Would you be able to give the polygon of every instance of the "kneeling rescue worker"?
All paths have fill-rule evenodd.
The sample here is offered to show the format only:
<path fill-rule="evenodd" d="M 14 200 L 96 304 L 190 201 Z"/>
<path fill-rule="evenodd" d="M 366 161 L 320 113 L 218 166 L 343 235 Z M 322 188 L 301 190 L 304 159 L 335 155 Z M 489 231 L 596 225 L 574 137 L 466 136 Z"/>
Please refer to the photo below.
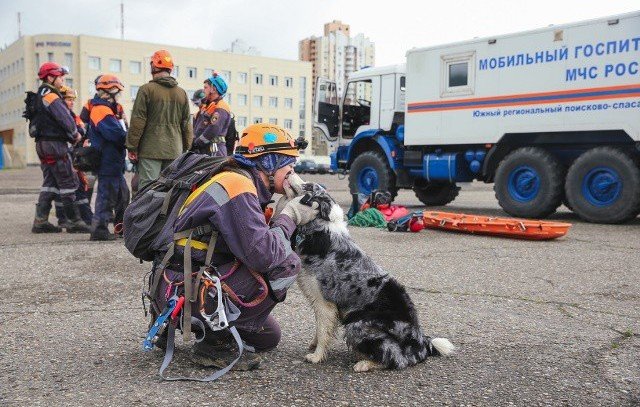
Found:
<path fill-rule="evenodd" d="M 60 232 L 61 228 L 51 224 L 48 220 L 53 201 L 59 193 L 66 220 L 65 225 L 67 232 L 75 232 L 86 233 L 90 232 L 90 227 L 81 219 L 76 200 L 76 191 L 79 185 L 78 178 L 72 167 L 68 143 L 75 143 L 80 141 L 81 137 L 78 133 L 76 123 L 67 106 L 59 89 L 62 87 L 64 75 L 69 71 L 54 62 L 46 62 L 39 69 L 38 76 L 43 82 L 38 89 L 35 103 L 37 112 L 35 119 L 32 125 L 36 142 L 36 150 L 41 163 L 41 169 L 43 173 L 43 183 L 36 208 L 36 212 L 32 229 L 32 233 L 43 233 Z"/>
<path fill-rule="evenodd" d="M 239 318 L 230 324 L 237 329 L 248 350 L 252 348 L 257 352 L 269 351 L 277 346 L 281 336 L 280 325 L 270 313 L 276 304 L 284 300 L 288 288 L 294 283 L 302 262 L 292 248 L 290 240 L 297 225 L 308 223 L 318 214 L 317 207 L 303 204 L 295 196 L 301 192 L 302 181 L 292 170 L 298 154 L 298 145 L 286 130 L 274 125 L 256 124 L 244 129 L 236 155 L 229 158 L 223 169 L 191 194 L 184 203 L 176 220 L 174 230 L 176 234 L 200 226 L 209 228 L 209 234 L 194 235 L 190 243 L 185 239 L 176 241 L 176 251 L 155 291 L 155 299 L 159 309 L 163 309 L 168 298 L 182 282 L 184 269 L 182 259 L 186 245 L 190 245 L 193 271 L 204 265 L 209 243 L 215 247 L 211 263 L 230 290 L 224 289 L 241 312 Z M 205 324 L 204 340 L 193 344 L 190 356 L 192 361 L 203 366 L 223 368 L 235 359 L 237 347 L 228 330 L 214 332 Z M 234 370 L 249 370 L 257 368 L 261 359 L 255 352 L 244 352 L 241 359 L 234 365 Z M 265 210 L 274 193 L 284 194 L 276 209 L 283 208 L 267 223 Z M 201 337 L 200 327 L 193 325 L 197 337 Z M 211 239 L 211 229 L 218 239 Z M 201 318 L 200 314 L 193 312 L 194 317 Z"/>

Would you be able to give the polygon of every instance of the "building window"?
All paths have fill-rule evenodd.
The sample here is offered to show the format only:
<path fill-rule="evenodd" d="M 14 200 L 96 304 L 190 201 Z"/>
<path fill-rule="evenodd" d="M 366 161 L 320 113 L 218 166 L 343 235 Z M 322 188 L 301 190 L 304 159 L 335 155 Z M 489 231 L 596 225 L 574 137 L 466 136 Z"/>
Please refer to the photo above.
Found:
<path fill-rule="evenodd" d="M 65 85 L 70 88 L 73 88 L 73 79 L 71 78 L 66 77 L 65 80 Z"/>
<path fill-rule="evenodd" d="M 40 57 L 39 53 L 36 53 L 35 56 L 35 67 L 38 71 L 41 64 L 40 63 Z M 4 69 L 3 70 L 4 72 Z"/>
<path fill-rule="evenodd" d="M 130 86 L 130 92 L 131 100 L 133 101 L 136 99 L 139 88 L 139 86 Z"/>
<path fill-rule="evenodd" d="M 284 128 L 287 129 L 291 130 L 293 126 L 293 121 L 290 119 L 285 119 L 284 122 Z"/>
<path fill-rule="evenodd" d="M 96 70 L 100 70 L 101 68 L 101 61 L 100 57 L 90 56 L 88 58 L 88 65 L 89 69 Z"/>
<path fill-rule="evenodd" d="M 178 78 L 180 70 L 178 65 L 175 65 L 173 70 L 172 71 L 171 76 L 175 78 Z"/>
<path fill-rule="evenodd" d="M 271 86 L 278 86 L 278 77 L 276 76 L 270 76 L 269 81 Z"/>
<path fill-rule="evenodd" d="M 47 55 L 47 59 L 49 62 L 53 62 L 54 60 L 54 53 L 52 52 L 48 52 Z"/>
<path fill-rule="evenodd" d="M 293 78 L 291 77 L 285 77 L 285 86 L 291 88 L 289 87 L 293 87 Z"/>
<path fill-rule="evenodd" d="M 89 81 L 88 84 L 88 93 L 92 98 L 96 92 L 95 84 L 94 81 Z"/>
<path fill-rule="evenodd" d="M 238 94 L 238 98 L 237 103 L 238 106 L 246 106 L 247 104 L 247 95 L 245 94 Z"/>
<path fill-rule="evenodd" d="M 253 96 L 253 106 L 256 107 L 262 107 L 262 96 Z"/>
<path fill-rule="evenodd" d="M 278 106 L 278 98 L 276 97 L 270 97 L 269 100 L 269 107 L 273 108 L 277 108 Z"/>
<path fill-rule="evenodd" d="M 261 74 L 254 74 L 254 84 L 258 85 L 262 85 L 263 81 L 263 75 Z"/>
<path fill-rule="evenodd" d="M 70 73 L 72 72 L 73 60 L 73 54 L 71 53 L 65 53 L 64 56 L 64 65 L 66 66 Z"/>
<path fill-rule="evenodd" d="M 119 59 L 111 59 L 109 63 L 109 68 L 110 72 L 118 73 L 121 72 L 121 60 Z"/>
<path fill-rule="evenodd" d="M 254 124 L 262 123 L 262 118 L 260 117 L 255 117 L 253 121 Z"/>
<path fill-rule="evenodd" d="M 204 71 L 204 75 L 206 79 L 208 79 L 213 76 L 214 69 L 206 68 Z"/>
<path fill-rule="evenodd" d="M 245 84 L 247 81 L 247 73 L 243 72 L 239 72 L 237 78 L 238 83 L 243 84 Z"/>
<path fill-rule="evenodd" d="M 222 71 L 218 74 L 225 80 L 226 83 L 230 83 L 231 81 L 231 72 L 229 71 Z"/>
<path fill-rule="evenodd" d="M 269 124 L 276 125 L 277 125 L 277 118 L 269 118 Z"/>
<path fill-rule="evenodd" d="M 133 74 L 140 74 L 141 72 L 141 62 L 137 61 L 130 61 L 130 65 L 129 63 L 130 69 L 130 73 Z"/>
<path fill-rule="evenodd" d="M 284 101 L 284 107 L 287 109 L 292 109 L 293 103 L 293 99 L 291 98 L 285 98 Z"/>
<path fill-rule="evenodd" d="M 228 93 L 224 96 L 228 104 L 231 104 L 232 102 L 232 97 L 231 93 Z"/>
<path fill-rule="evenodd" d="M 197 75 L 197 68 L 193 67 L 187 67 L 187 77 L 191 79 L 196 79 Z"/>
<path fill-rule="evenodd" d="M 245 128 L 247 124 L 247 117 L 243 116 L 240 116 L 236 117 L 236 126 L 239 130 Z"/>

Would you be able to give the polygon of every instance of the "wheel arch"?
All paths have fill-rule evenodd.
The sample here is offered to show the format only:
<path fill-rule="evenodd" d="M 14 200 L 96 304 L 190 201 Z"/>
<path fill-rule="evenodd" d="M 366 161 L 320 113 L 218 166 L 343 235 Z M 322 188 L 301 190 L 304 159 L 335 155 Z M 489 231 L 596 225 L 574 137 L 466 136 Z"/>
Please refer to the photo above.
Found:
<path fill-rule="evenodd" d="M 392 147 L 384 136 L 378 134 L 378 130 L 368 130 L 357 135 L 352 141 L 347 154 L 348 158 L 347 164 L 347 168 L 350 169 L 353 162 L 357 156 L 366 151 L 374 151 L 382 155 L 386 158 L 386 162 L 390 169 L 395 173 L 396 167 L 395 163 L 392 157 Z"/>

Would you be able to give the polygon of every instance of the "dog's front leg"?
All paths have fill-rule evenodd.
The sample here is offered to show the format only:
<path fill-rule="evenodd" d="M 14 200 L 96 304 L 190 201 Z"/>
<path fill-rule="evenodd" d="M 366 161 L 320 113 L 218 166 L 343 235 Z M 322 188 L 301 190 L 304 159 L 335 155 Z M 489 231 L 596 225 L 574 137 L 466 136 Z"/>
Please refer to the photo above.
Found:
<path fill-rule="evenodd" d="M 315 345 L 315 351 L 306 355 L 305 359 L 312 363 L 319 363 L 326 359 L 328 349 L 334 337 L 339 322 L 338 317 L 338 311 L 336 305 L 320 298 L 313 302 L 314 311 L 316 318 L 316 330 L 315 337 L 311 345 Z"/>

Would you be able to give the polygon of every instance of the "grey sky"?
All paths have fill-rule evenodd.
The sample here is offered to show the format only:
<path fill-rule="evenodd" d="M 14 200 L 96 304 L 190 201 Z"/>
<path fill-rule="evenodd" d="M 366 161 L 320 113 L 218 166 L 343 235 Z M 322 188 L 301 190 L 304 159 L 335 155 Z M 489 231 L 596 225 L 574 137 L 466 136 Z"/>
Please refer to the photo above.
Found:
<path fill-rule="evenodd" d="M 355 0 L 152 0 L 125 0 L 125 39 L 218 50 L 226 49 L 236 37 L 259 49 L 263 56 L 297 59 L 297 44 L 300 39 L 313 35 L 322 35 L 323 23 L 338 19 L 350 25 L 352 34 L 365 33 L 376 45 L 376 66 L 403 62 L 405 52 L 412 47 L 420 47 L 485 36 L 495 35 L 622 13 L 640 9 L 640 0 L 613 0 L 596 2 L 583 0 L 484 0 L 452 0 L 439 2 L 412 0 L 373 1 Z M 0 45 L 8 45 L 17 39 L 17 11 L 22 12 L 22 33 L 27 35 L 47 33 L 84 34 L 120 38 L 120 0 L 72 0 L 56 1 L 34 0 L 0 0 Z"/>

